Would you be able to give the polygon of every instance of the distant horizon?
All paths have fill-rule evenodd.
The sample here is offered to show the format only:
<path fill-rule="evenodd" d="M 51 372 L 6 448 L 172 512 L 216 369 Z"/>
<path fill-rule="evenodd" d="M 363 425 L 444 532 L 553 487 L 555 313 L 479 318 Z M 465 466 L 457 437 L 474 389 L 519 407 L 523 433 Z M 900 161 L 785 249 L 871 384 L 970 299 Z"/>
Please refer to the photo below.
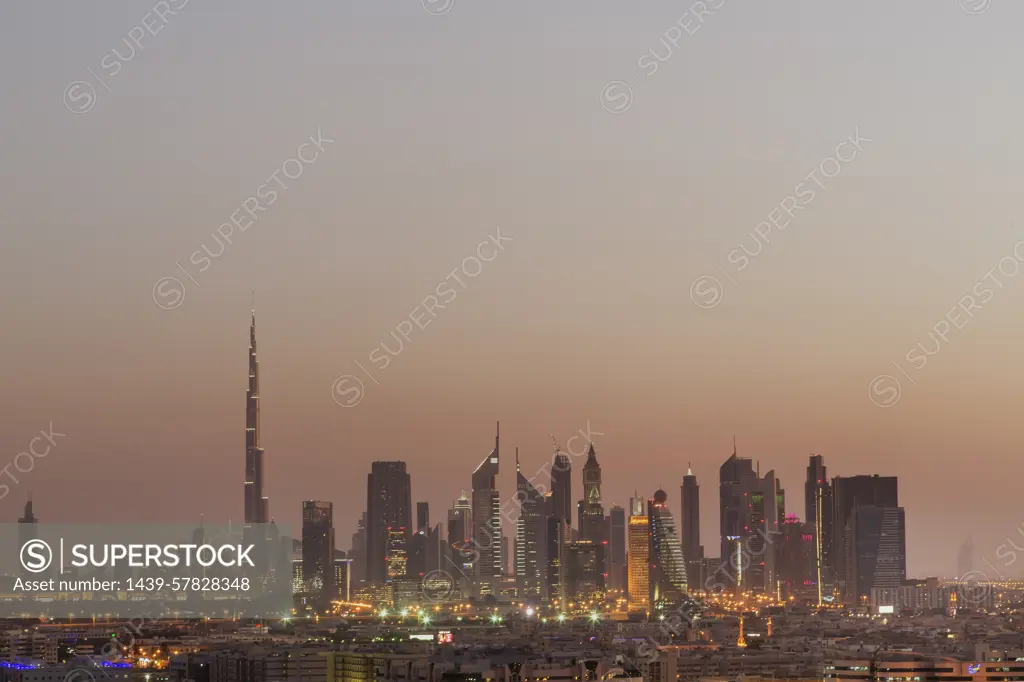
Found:
<path fill-rule="evenodd" d="M 1022 474 L 1024 371 L 1014 342 L 1024 335 L 1024 236 L 1019 218 L 1022 95 L 1015 88 L 1024 5 L 983 0 L 873 5 L 698 3 L 589 4 L 432 2 L 227 5 L 171 0 L 166 3 L 11 3 L 0 8 L 4 138 L 0 190 L 6 225 L 0 259 L 0 487 L 0 516 L 17 518 L 31 488 L 40 518 L 88 522 L 244 519 L 246 346 L 253 290 L 259 322 L 261 433 L 270 515 L 297 529 L 303 499 L 332 501 L 339 546 L 346 546 L 366 501 L 366 474 L 372 460 L 408 461 L 415 501 L 428 501 L 440 520 L 490 446 L 494 421 L 530 473 L 589 424 L 604 476 L 603 496 L 609 506 L 663 488 L 677 517 L 681 480 L 690 462 L 702 486 L 702 545 L 718 554 L 718 467 L 733 450 L 777 472 L 790 509 L 802 518 L 804 473 L 810 452 L 824 455 L 829 475 L 896 475 L 906 519 L 907 575 L 954 576 L 960 545 L 972 534 L 975 570 L 991 577 L 1023 574 L 1024 514 L 1017 483 Z M 506 464 L 498 482 L 510 498 L 515 472 Z"/>

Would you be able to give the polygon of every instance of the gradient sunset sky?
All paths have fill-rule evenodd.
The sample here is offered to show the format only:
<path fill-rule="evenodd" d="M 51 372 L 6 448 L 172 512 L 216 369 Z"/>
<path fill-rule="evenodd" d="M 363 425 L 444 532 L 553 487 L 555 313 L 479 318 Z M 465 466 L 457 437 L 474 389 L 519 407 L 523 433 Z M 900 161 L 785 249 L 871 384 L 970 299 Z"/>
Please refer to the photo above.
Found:
<path fill-rule="evenodd" d="M 366 474 L 376 458 L 408 461 L 415 501 L 427 499 L 438 522 L 492 445 L 496 420 L 503 433 L 502 492 L 514 494 L 514 447 L 529 474 L 588 422 L 595 431 L 607 507 L 664 487 L 676 509 L 688 461 L 700 479 L 706 555 L 718 548 L 718 467 L 733 449 L 780 474 L 789 511 L 803 516 L 804 471 L 809 453 L 823 453 L 830 475 L 897 474 L 906 513 L 909 575 L 953 575 L 958 546 L 973 531 L 977 569 L 1019 576 L 1024 558 L 1009 567 L 995 549 L 1024 527 L 1022 498 L 1024 275 L 997 275 L 1002 286 L 918 370 L 905 357 L 918 343 L 934 350 L 929 333 L 1024 237 L 1021 209 L 1021 3 L 946 0 L 763 3 L 729 0 L 674 47 L 663 38 L 688 11 L 689 2 L 454 2 L 453 6 L 356 0 L 291 3 L 173 1 L 179 8 L 112 77 L 102 63 L 153 6 L 150 2 L 6 3 L 0 6 L 0 205 L 4 206 L 0 263 L 0 468 L 50 424 L 66 437 L 15 484 L 0 502 L 0 522 L 16 520 L 30 488 L 42 521 L 241 520 L 248 332 L 252 290 L 256 290 L 263 428 L 271 513 L 294 528 L 304 499 L 333 501 L 338 547 L 346 549 L 366 496 Z M 204 273 L 188 261 L 218 228 L 317 130 L 334 141 Z M 498 229 L 513 240 L 380 371 L 367 357 L 455 269 Z M 741 272 L 726 257 L 743 243 L 755 250 L 753 231 L 844 140 L 858 132 L 871 140 Z M 167 311 L 154 301 L 154 283 L 176 275 L 186 287 L 182 305 Z M 901 381 L 900 400 L 884 408 L 873 403 L 868 384 L 881 374 Z M 331 384 L 349 373 L 366 385 L 358 406 L 338 406 Z M 68 111 L 66 89 L 77 80 L 91 85 L 96 102 L 86 113 Z M 707 274 L 721 283 L 717 306 L 695 306 L 690 285 Z M 633 92 L 629 109 L 609 114 L 605 87 L 619 80 Z M 651 49 L 665 60 L 646 76 Z M 582 493 L 578 458 L 573 493 Z"/>

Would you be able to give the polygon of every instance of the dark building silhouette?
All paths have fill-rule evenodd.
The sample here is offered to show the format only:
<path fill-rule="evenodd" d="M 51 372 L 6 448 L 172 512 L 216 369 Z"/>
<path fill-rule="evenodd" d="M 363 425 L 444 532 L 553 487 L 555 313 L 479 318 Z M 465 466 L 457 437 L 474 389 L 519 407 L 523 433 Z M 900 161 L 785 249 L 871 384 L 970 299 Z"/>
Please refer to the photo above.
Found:
<path fill-rule="evenodd" d="M 754 471 L 752 459 L 738 457 L 734 441 L 734 453 L 720 466 L 720 524 L 722 569 L 719 573 L 719 580 L 726 583 L 732 582 L 735 587 L 742 576 L 742 541 L 749 536 L 749 531 L 745 526 L 745 521 L 748 510 L 749 493 L 757 484 L 757 475 Z"/>
<path fill-rule="evenodd" d="M 569 456 L 556 450 L 553 460 L 551 475 L 551 515 L 564 519 L 566 523 L 571 525 L 572 511 L 572 474 L 571 460 Z"/>
<path fill-rule="evenodd" d="M 608 585 L 609 589 L 622 592 L 620 596 L 625 596 L 627 589 L 628 571 L 626 541 L 626 510 L 619 506 L 613 506 L 610 510 L 608 518 L 608 550 L 607 559 Z"/>
<path fill-rule="evenodd" d="M 849 477 L 833 477 L 831 485 L 833 506 L 832 521 L 832 538 L 829 558 L 837 579 L 840 594 L 844 599 L 853 594 L 854 590 L 845 584 L 852 569 L 848 564 L 847 547 L 851 541 L 848 537 L 850 530 L 850 520 L 856 507 L 869 505 L 880 507 L 899 507 L 897 478 L 877 475 L 860 475 Z"/>
<path fill-rule="evenodd" d="M 902 507 L 886 507 L 868 504 L 857 504 L 853 509 L 847 521 L 845 537 L 846 572 L 845 577 L 844 602 L 849 605 L 866 603 L 872 589 L 897 589 L 906 581 L 905 513 Z"/>
<path fill-rule="evenodd" d="M 475 596 L 497 595 L 500 582 L 504 573 L 502 535 L 500 505 L 500 494 L 497 487 L 497 476 L 499 472 L 500 448 L 500 424 L 496 429 L 496 435 L 494 449 L 478 466 L 472 476 L 472 534 L 473 548 L 476 558 L 474 565 Z"/>
<path fill-rule="evenodd" d="M 582 540 L 569 543 L 565 557 L 566 569 L 566 590 L 571 601 L 598 601 L 603 600 L 605 584 L 602 568 L 603 564 L 603 546 L 590 540 Z"/>
<path fill-rule="evenodd" d="M 580 502 L 580 539 L 598 544 L 605 542 L 605 516 L 601 498 L 601 469 L 596 457 L 595 449 L 591 443 L 588 452 L 588 456 L 583 468 L 583 476 L 584 498 Z"/>
<path fill-rule="evenodd" d="M 833 504 L 832 487 L 828 478 L 823 456 L 819 455 L 810 455 L 805 484 L 805 522 L 809 524 L 815 537 L 816 548 L 815 569 L 815 580 L 817 580 L 817 552 L 820 552 L 822 592 L 823 597 L 832 594 L 836 573 L 832 555 L 833 537 Z"/>
<path fill-rule="evenodd" d="M 372 464 L 368 480 L 366 524 L 366 581 L 375 584 L 384 584 L 388 577 L 387 559 L 390 528 L 409 530 L 412 526 L 411 481 L 404 461 L 377 461 Z"/>
<path fill-rule="evenodd" d="M 416 528 L 417 532 L 422 531 L 429 531 L 430 527 L 429 514 L 429 502 L 416 502 L 416 509 L 417 519 Z"/>
<path fill-rule="evenodd" d="M 684 477 L 681 487 L 682 512 L 681 525 L 682 544 L 684 557 L 686 562 L 688 581 L 692 586 L 700 586 L 704 584 L 703 568 L 704 550 L 700 540 L 700 509 L 699 486 L 697 478 L 688 465 L 687 473 Z"/>
<path fill-rule="evenodd" d="M 333 524 L 333 506 L 331 502 L 315 501 L 304 501 L 302 507 L 302 576 L 306 591 L 318 608 L 327 608 L 332 600 L 337 598 L 337 586 L 335 562 L 335 540 Z"/>

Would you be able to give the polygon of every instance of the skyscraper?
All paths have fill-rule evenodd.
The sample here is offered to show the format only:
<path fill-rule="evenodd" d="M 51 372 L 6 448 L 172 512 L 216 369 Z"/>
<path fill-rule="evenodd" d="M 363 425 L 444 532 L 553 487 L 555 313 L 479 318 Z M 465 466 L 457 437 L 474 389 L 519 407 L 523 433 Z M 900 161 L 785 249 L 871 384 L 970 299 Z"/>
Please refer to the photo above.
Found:
<path fill-rule="evenodd" d="M 244 502 L 244 521 L 246 526 L 269 523 L 269 501 L 264 492 L 264 451 L 260 446 L 259 367 L 256 350 L 255 314 L 253 310 L 251 321 L 249 356 L 249 374 L 246 401 L 246 436 Z"/>
<path fill-rule="evenodd" d="M 637 495 L 631 499 L 630 506 L 631 515 L 628 520 L 627 532 L 628 600 L 630 611 L 647 611 L 649 606 L 649 540 L 650 530 L 645 501 Z"/>
<path fill-rule="evenodd" d="M 495 446 L 492 451 L 480 464 L 474 472 L 472 478 L 472 537 L 476 558 L 474 570 L 475 592 L 477 596 L 497 595 L 499 583 L 503 575 L 502 556 L 502 534 L 500 510 L 500 495 L 496 485 L 499 468 L 500 424 L 496 430 Z"/>
<path fill-rule="evenodd" d="M 416 510 L 417 518 L 416 531 L 429 531 L 430 527 L 429 516 L 429 502 L 416 502 Z"/>
<path fill-rule="evenodd" d="M 699 486 L 697 478 L 688 464 L 688 469 L 681 486 L 682 514 L 681 522 L 683 554 L 687 565 L 687 574 L 689 581 L 693 588 L 699 589 L 704 585 L 703 568 L 704 550 L 700 540 L 700 513 Z"/>
<path fill-rule="evenodd" d="M 315 605 L 322 610 L 329 607 L 331 600 L 337 598 L 337 585 L 335 565 L 335 538 L 333 524 L 333 503 L 320 501 L 304 501 L 302 507 L 302 574 L 306 592 L 310 593 Z"/>
<path fill-rule="evenodd" d="M 848 562 L 847 545 L 851 542 L 849 521 L 856 507 L 864 505 L 895 508 L 899 507 L 897 478 L 874 475 L 859 475 L 851 477 L 833 477 L 831 486 L 833 507 L 832 518 L 833 525 L 830 558 L 838 583 L 840 594 L 845 598 L 853 594 L 853 590 L 845 585 L 848 576 L 852 572 Z"/>
<path fill-rule="evenodd" d="M 819 455 L 810 455 L 805 484 L 805 520 L 810 526 L 814 535 L 816 559 L 815 582 L 821 581 L 822 596 L 832 594 L 835 575 L 832 559 L 833 529 L 833 511 L 832 488 L 828 478 L 823 456 Z M 817 567 L 820 562 L 820 577 Z"/>
<path fill-rule="evenodd" d="M 411 481 L 404 461 L 377 461 L 372 463 L 368 476 L 366 526 L 366 580 L 371 583 L 381 585 L 388 581 L 389 571 L 387 561 L 389 542 L 396 541 L 388 535 L 392 529 L 408 533 L 412 526 Z"/>
<path fill-rule="evenodd" d="M 720 467 L 720 507 L 721 559 L 722 569 L 718 571 L 719 579 L 724 582 L 732 582 L 738 589 L 742 584 L 743 574 L 748 568 L 743 551 L 743 540 L 749 536 L 751 531 L 747 523 L 750 500 L 750 492 L 757 486 L 758 476 L 754 471 L 752 459 L 738 457 L 734 439 L 734 452 Z"/>
<path fill-rule="evenodd" d="M 969 576 L 973 571 L 973 566 L 974 550 L 972 534 L 969 533 L 964 543 L 959 549 L 957 559 L 957 573 L 958 577 Z"/>
<path fill-rule="evenodd" d="M 569 596 L 567 585 L 567 555 L 570 542 L 568 521 L 557 516 L 549 516 L 546 520 L 545 556 L 546 572 L 546 597 L 549 602 L 556 603 L 562 611 L 566 610 Z"/>
<path fill-rule="evenodd" d="M 580 539 L 593 541 L 597 545 L 605 541 L 604 532 L 605 528 L 604 519 L 604 512 L 601 497 L 601 469 L 596 457 L 595 449 L 591 443 L 588 452 L 588 456 L 583 468 L 583 477 L 584 497 L 581 503 L 580 526 Z"/>
<path fill-rule="evenodd" d="M 566 523 L 571 525 L 572 511 L 572 501 L 571 460 L 569 456 L 558 451 L 556 446 L 556 450 L 553 460 L 551 475 L 552 515 L 564 519 Z"/>
<path fill-rule="evenodd" d="M 516 524 L 515 563 L 514 567 L 517 585 L 523 598 L 530 600 L 540 600 L 544 593 L 546 568 L 545 553 L 546 548 L 545 537 L 546 531 L 545 498 L 521 472 L 517 447 L 516 455 L 517 495 L 520 511 Z"/>
<path fill-rule="evenodd" d="M 610 511 L 608 519 L 608 588 L 622 593 L 618 596 L 624 596 L 627 588 L 627 561 L 626 538 L 626 510 L 619 506 L 613 506 Z"/>
<path fill-rule="evenodd" d="M 648 557 L 649 603 L 652 609 L 656 609 L 681 604 L 687 596 L 687 580 L 686 567 L 678 534 L 667 500 L 667 494 L 662 490 L 658 490 L 648 502 L 649 542 Z"/>
<path fill-rule="evenodd" d="M 846 529 L 846 567 L 844 601 L 847 605 L 864 604 L 873 589 L 897 589 L 905 582 L 906 575 L 905 513 L 903 507 L 886 507 L 868 504 L 857 504 L 848 518 Z"/>

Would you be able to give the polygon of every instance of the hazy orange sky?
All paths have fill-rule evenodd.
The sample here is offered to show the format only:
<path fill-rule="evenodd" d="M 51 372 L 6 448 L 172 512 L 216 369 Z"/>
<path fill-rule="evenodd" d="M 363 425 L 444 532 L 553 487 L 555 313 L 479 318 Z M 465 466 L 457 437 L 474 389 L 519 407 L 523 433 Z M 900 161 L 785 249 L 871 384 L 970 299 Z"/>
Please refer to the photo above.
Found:
<path fill-rule="evenodd" d="M 594 430 L 608 506 L 665 487 L 676 510 L 688 461 L 700 478 L 705 552 L 718 547 L 718 469 L 737 434 L 739 453 L 779 472 L 790 511 L 802 515 L 804 471 L 809 453 L 822 453 L 831 475 L 899 475 L 911 576 L 953 574 L 958 546 L 973 531 L 977 569 L 1019 575 L 995 550 L 1024 525 L 1019 492 L 1023 366 L 1018 360 L 1024 275 L 998 276 L 1001 286 L 917 370 L 905 357 L 918 343 L 934 349 L 929 333 L 1024 237 L 1017 200 L 1024 135 L 1019 124 L 1020 4 L 945 1 L 761 4 L 730 1 L 695 24 L 679 3 L 473 3 L 460 1 L 434 16 L 419 3 L 176 3 L 177 9 L 124 60 L 149 4 L 16 3 L 0 7 L 3 247 L 0 251 L 0 468 L 50 424 L 66 436 L 18 480 L 0 500 L 2 519 L 17 517 L 30 488 L 43 521 L 242 519 L 246 369 L 251 292 L 256 290 L 264 434 L 271 513 L 294 527 L 304 498 L 333 501 L 339 547 L 345 548 L 366 501 L 366 475 L 374 459 L 404 459 L 412 475 L 414 500 L 428 500 L 438 522 L 491 446 L 496 419 L 503 432 L 502 493 L 514 493 L 514 446 L 529 473 L 588 421 Z M 498 229 L 512 240 L 380 371 L 367 357 L 455 269 Z M 332 140 L 204 272 L 189 259 L 199 249 L 219 249 L 212 236 L 317 130 Z M 736 248 L 758 249 L 755 229 L 855 131 L 872 140 L 782 229 L 773 229 L 741 272 L 728 257 Z M 335 404 L 331 383 L 346 373 L 363 378 L 366 396 L 351 409 Z M 154 284 L 176 276 L 185 287 L 182 305 L 167 311 L 154 302 Z M 875 406 L 868 383 L 886 373 L 902 381 L 898 403 Z M 707 274 L 722 284 L 715 307 L 695 306 L 690 286 Z"/>

